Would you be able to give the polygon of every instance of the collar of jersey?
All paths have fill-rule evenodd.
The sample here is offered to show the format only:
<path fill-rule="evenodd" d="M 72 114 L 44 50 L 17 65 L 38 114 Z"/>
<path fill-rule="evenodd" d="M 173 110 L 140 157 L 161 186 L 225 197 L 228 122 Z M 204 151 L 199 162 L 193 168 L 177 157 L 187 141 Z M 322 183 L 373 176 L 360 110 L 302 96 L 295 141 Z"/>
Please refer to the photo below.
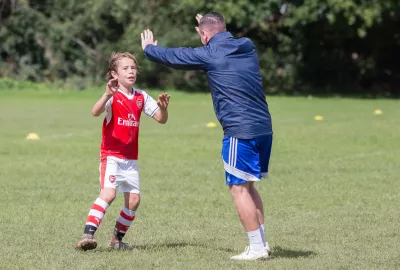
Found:
<path fill-rule="evenodd" d="M 130 95 L 127 94 L 122 90 L 118 88 L 118 91 L 123 94 L 129 99 L 134 99 L 132 98 L 136 95 L 134 95 L 136 90 L 135 88 L 132 88 L 132 94 Z"/>

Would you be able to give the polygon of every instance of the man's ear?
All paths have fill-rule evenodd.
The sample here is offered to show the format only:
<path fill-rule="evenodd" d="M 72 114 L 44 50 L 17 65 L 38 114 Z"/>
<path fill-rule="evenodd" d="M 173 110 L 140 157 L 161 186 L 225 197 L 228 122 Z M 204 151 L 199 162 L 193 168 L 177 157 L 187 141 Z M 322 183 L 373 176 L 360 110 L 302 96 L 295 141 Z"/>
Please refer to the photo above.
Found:
<path fill-rule="evenodd" d="M 117 73 L 115 71 L 111 71 L 111 74 L 113 78 L 116 78 L 117 77 Z"/>

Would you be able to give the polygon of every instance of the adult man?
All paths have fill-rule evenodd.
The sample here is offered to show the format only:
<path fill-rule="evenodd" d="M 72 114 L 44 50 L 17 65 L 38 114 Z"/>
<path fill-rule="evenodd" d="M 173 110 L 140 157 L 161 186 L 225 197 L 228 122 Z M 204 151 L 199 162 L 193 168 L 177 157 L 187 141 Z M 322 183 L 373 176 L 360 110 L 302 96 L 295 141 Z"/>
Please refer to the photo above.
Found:
<path fill-rule="evenodd" d="M 196 17 L 199 24 L 196 29 L 204 46 L 197 48 L 168 48 L 157 46 L 157 41 L 153 41 L 153 33 L 149 30 L 145 30 L 141 35 L 145 56 L 150 60 L 173 68 L 184 69 L 205 70 L 211 92 L 215 113 L 224 130 L 224 136 L 222 150 L 222 155 L 226 176 L 226 182 L 231 192 L 242 224 L 247 232 L 250 244 L 244 252 L 231 258 L 238 260 L 254 260 L 267 258 L 270 254 L 270 249 L 264 235 L 264 222 L 263 203 L 254 185 L 254 181 L 259 181 L 263 176 L 267 176 L 272 143 L 272 128 L 271 119 L 262 86 L 262 80 L 257 56 L 253 42 L 246 38 L 236 39 L 227 31 L 223 16 L 215 12 L 211 12 L 202 17 L 199 13 Z"/>

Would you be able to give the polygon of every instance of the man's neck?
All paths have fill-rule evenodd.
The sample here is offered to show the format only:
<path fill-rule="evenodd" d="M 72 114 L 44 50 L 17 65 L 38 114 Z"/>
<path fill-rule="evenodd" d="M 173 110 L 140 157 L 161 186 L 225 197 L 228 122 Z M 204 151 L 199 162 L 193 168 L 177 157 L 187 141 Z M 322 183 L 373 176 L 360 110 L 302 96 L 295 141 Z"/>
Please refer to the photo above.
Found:
<path fill-rule="evenodd" d="M 218 31 L 220 32 L 216 32 L 210 35 L 209 39 L 208 39 L 206 44 L 207 44 L 211 41 L 209 40 L 212 40 L 214 36 L 218 35 L 219 34 L 227 32 L 225 31 L 222 32 Z"/>

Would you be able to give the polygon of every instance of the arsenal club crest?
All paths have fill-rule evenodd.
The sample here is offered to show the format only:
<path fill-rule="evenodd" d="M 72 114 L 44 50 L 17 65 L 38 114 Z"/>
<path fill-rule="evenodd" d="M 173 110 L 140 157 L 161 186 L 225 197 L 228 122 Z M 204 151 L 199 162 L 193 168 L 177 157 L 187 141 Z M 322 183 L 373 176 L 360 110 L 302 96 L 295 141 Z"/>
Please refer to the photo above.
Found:
<path fill-rule="evenodd" d="M 136 101 L 136 105 L 140 108 L 138 109 L 141 109 L 143 104 L 143 100 L 140 98 L 139 97 Z"/>
<path fill-rule="evenodd" d="M 140 98 L 139 97 L 136 101 L 136 103 L 139 109 L 141 109 L 143 104 L 143 100 Z"/>
<path fill-rule="evenodd" d="M 109 181 L 112 183 L 114 183 L 116 179 L 117 178 L 113 175 L 110 175 L 109 177 Z"/>

